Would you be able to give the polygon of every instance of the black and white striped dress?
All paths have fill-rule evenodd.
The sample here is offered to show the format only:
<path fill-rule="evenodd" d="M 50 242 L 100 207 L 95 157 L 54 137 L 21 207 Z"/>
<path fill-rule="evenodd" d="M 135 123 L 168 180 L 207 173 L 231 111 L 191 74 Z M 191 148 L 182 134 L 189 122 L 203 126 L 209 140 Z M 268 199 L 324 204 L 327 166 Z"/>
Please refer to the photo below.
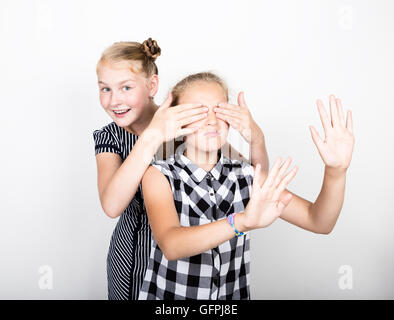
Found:
<path fill-rule="evenodd" d="M 142 195 L 141 183 L 134 197 L 126 209 L 121 215 L 113 233 L 110 244 L 107 259 L 108 300 L 134 300 L 138 298 L 139 292 L 143 281 L 149 258 L 151 242 L 151 232 Z M 99 130 L 95 130 L 93 134 L 95 143 L 95 154 L 103 152 L 109 152 L 119 154 L 123 162 L 127 157 L 139 137 L 118 126 L 113 122 Z"/>

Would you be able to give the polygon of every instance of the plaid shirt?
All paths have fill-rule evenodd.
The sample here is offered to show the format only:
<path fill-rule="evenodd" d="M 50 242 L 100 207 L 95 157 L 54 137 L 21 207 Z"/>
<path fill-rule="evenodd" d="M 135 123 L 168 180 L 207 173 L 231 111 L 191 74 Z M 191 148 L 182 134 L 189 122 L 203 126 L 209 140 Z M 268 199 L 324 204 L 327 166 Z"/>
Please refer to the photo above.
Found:
<path fill-rule="evenodd" d="M 249 285 L 250 281 L 250 258 L 249 254 L 250 242 L 249 233 L 244 236 L 235 237 L 214 248 L 203 253 L 190 257 L 172 261 L 168 261 L 152 236 L 152 247 L 148 266 L 139 296 L 139 300 L 152 299 L 207 299 L 250 299 Z M 253 168 L 250 164 L 227 158 L 219 151 L 220 159 L 212 170 L 208 173 L 180 153 L 171 156 L 166 161 L 156 160 L 154 166 L 164 174 L 170 183 L 173 193 L 175 205 L 180 221 L 180 225 L 185 227 L 208 224 L 214 221 L 224 219 L 232 213 L 244 211 L 249 200 L 253 176 Z"/>

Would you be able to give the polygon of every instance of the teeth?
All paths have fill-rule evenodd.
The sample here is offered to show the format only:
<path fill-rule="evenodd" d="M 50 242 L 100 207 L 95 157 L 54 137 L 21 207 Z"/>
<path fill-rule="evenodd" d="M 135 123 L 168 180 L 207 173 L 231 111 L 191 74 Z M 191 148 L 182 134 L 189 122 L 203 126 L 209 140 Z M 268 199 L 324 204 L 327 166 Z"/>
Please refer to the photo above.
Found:
<path fill-rule="evenodd" d="M 113 109 L 114 113 L 119 114 L 129 111 L 131 109 L 125 109 L 123 110 L 114 110 Z"/>

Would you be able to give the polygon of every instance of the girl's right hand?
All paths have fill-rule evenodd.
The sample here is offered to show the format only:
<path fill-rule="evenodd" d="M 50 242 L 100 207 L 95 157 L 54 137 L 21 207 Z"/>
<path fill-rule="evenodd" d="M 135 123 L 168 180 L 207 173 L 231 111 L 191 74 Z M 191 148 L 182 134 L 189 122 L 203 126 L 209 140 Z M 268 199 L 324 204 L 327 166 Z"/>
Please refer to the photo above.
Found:
<path fill-rule="evenodd" d="M 162 142 L 170 141 L 170 140 L 178 138 L 179 136 L 191 134 L 198 130 L 200 127 L 188 128 L 181 128 L 184 126 L 205 118 L 207 116 L 208 108 L 199 103 L 189 104 L 183 104 L 172 107 L 170 107 L 172 100 L 171 92 L 168 97 L 155 113 L 151 122 L 146 129 L 154 134 Z"/>
<path fill-rule="evenodd" d="M 292 194 L 288 193 L 284 196 L 280 196 L 290 181 L 293 179 L 298 169 L 296 165 L 288 174 L 284 175 L 291 162 L 291 158 L 289 158 L 281 165 L 282 159 L 278 157 L 265 180 L 265 177 L 260 165 L 256 166 L 253 180 L 252 191 L 249 203 L 245 209 L 242 219 L 242 228 L 245 231 L 266 227 L 273 223 L 281 214 L 292 198 Z"/>

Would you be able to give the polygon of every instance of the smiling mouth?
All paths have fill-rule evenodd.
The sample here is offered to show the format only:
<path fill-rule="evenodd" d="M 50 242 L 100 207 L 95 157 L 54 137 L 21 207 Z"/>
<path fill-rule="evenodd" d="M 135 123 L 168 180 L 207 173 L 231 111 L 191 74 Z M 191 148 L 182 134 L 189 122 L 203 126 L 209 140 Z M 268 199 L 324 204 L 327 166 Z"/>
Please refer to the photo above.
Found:
<path fill-rule="evenodd" d="M 129 111 L 131 109 L 125 109 L 123 110 L 113 110 L 114 113 L 119 114 L 123 114 Z"/>
<path fill-rule="evenodd" d="M 122 117 L 128 113 L 131 109 L 132 108 L 124 108 L 126 109 L 112 110 L 116 117 Z"/>

